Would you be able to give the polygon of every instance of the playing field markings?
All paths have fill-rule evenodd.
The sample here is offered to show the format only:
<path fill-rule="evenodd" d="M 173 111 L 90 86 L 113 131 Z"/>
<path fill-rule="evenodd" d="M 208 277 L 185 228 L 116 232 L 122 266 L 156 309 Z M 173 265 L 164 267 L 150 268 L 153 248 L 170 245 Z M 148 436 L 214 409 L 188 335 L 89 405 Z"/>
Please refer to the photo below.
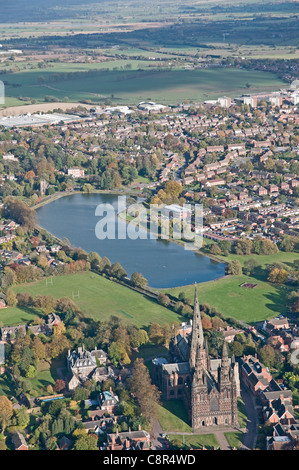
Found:
<path fill-rule="evenodd" d="M 53 278 L 52 277 L 50 278 L 46 278 L 46 285 L 48 288 L 48 285 L 52 285 L 53 287 Z"/>
<path fill-rule="evenodd" d="M 133 316 L 124 311 L 120 310 L 121 313 L 130 318 L 135 318 Z"/>
<path fill-rule="evenodd" d="M 75 299 L 80 299 L 80 294 L 79 289 L 77 293 L 72 292 L 72 297 L 73 301 Z"/>

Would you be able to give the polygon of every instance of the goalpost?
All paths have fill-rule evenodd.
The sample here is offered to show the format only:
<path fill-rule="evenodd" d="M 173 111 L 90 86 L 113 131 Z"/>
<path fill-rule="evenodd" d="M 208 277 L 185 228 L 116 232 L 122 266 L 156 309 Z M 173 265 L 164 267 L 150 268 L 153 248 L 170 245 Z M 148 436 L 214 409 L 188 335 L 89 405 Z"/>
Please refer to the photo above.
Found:
<path fill-rule="evenodd" d="M 72 294 L 72 298 L 73 300 L 78 299 L 80 299 L 80 294 L 79 289 L 76 294 L 73 290 Z"/>
<path fill-rule="evenodd" d="M 52 285 L 53 287 L 53 278 L 52 277 L 50 278 L 46 278 L 46 285 L 48 288 L 48 285 Z"/>

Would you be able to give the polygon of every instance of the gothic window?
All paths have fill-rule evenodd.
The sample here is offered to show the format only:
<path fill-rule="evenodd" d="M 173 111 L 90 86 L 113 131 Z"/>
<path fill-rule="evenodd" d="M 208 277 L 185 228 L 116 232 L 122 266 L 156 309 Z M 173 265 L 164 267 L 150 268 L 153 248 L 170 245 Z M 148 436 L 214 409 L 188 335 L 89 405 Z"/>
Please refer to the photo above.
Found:
<path fill-rule="evenodd" d="M 219 411 L 219 403 L 216 397 L 213 397 L 210 402 L 210 411 Z"/>
<path fill-rule="evenodd" d="M 205 421 L 202 421 L 202 426 L 205 426 Z"/>
<path fill-rule="evenodd" d="M 183 383 L 183 378 L 181 377 L 179 377 L 178 382 L 179 385 L 182 385 Z"/>

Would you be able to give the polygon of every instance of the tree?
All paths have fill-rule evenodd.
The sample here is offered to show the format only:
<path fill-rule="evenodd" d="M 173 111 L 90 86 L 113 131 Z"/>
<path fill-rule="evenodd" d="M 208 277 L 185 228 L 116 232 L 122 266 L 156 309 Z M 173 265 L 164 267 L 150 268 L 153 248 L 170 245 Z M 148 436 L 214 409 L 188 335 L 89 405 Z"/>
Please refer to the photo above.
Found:
<path fill-rule="evenodd" d="M 38 258 L 37 262 L 38 266 L 42 268 L 43 269 L 45 269 L 48 265 L 48 261 L 46 256 L 42 253 L 41 253 Z"/>
<path fill-rule="evenodd" d="M 252 241 L 247 239 L 238 240 L 236 243 L 235 250 L 236 254 L 243 255 L 250 255 L 253 251 L 253 246 L 254 246 Z"/>
<path fill-rule="evenodd" d="M 140 273 L 134 272 L 131 277 L 131 281 L 134 286 L 139 287 L 143 289 L 145 289 L 147 286 L 148 282 Z"/>
<path fill-rule="evenodd" d="M 269 367 L 273 366 L 275 362 L 275 351 L 273 347 L 269 345 L 266 345 L 262 347 L 259 352 L 260 359 L 263 364 Z"/>
<path fill-rule="evenodd" d="M 22 407 L 14 412 L 13 423 L 14 425 L 20 427 L 18 428 L 23 429 L 27 427 L 30 421 L 30 416 L 27 410 L 23 405 Z"/>
<path fill-rule="evenodd" d="M 98 450 L 98 443 L 97 445 L 98 440 L 97 435 L 93 434 L 87 434 L 89 435 L 80 436 L 76 441 L 74 445 L 74 449 L 78 451 L 83 450 Z"/>
<path fill-rule="evenodd" d="M 127 380 L 129 389 L 132 394 L 136 397 L 137 402 L 141 409 L 142 413 L 151 425 L 157 414 L 157 408 L 159 403 L 160 393 L 157 387 L 151 383 L 149 372 L 142 359 L 136 359 L 133 366 L 132 371 L 131 377 Z"/>
<path fill-rule="evenodd" d="M 61 355 L 64 352 L 69 349 L 70 345 L 70 344 L 67 338 L 63 335 L 54 335 L 51 342 L 48 346 L 48 353 L 52 359 L 57 357 Z"/>
<path fill-rule="evenodd" d="M 4 216 L 12 219 L 16 222 L 23 226 L 25 226 L 29 229 L 35 228 L 36 220 L 37 216 L 35 210 L 31 208 L 24 202 L 18 199 L 7 198 L 3 200 L 4 204 Z"/>
<path fill-rule="evenodd" d="M 130 359 L 128 353 L 125 348 L 124 345 L 119 342 L 112 342 L 108 350 L 108 354 L 111 361 L 115 366 L 119 363 L 128 364 L 130 363 Z"/>
<path fill-rule="evenodd" d="M 64 389 L 65 391 L 66 385 L 65 381 L 61 379 L 57 379 L 55 383 L 54 388 L 55 392 L 58 393 L 62 392 Z"/>
<path fill-rule="evenodd" d="M 127 277 L 127 273 L 123 268 L 120 263 L 116 262 L 111 267 L 110 274 L 113 276 L 119 278 L 117 279 L 122 279 L 126 277 Z"/>
<path fill-rule="evenodd" d="M 250 258 L 244 262 L 244 273 L 249 276 L 253 274 L 255 270 L 258 266 L 258 263 L 255 258 Z"/>
<path fill-rule="evenodd" d="M 275 268 L 271 270 L 271 271 L 269 274 L 268 278 L 267 278 L 269 282 L 276 284 L 283 284 L 287 281 L 289 273 L 284 269 Z"/>
<path fill-rule="evenodd" d="M 230 262 L 228 266 L 228 274 L 235 275 L 242 275 L 242 267 L 241 263 L 237 260 L 234 260 Z"/>
<path fill-rule="evenodd" d="M 13 405 L 11 401 L 5 396 L 0 396 L 0 425 L 3 431 L 4 431 L 6 427 L 10 424 L 11 419 L 13 415 Z"/>
<path fill-rule="evenodd" d="M 212 329 L 212 323 L 210 319 L 207 315 L 203 315 L 202 318 L 202 325 L 203 329 Z"/>
<path fill-rule="evenodd" d="M 44 295 L 36 295 L 34 298 L 34 306 L 37 308 L 41 309 L 44 313 L 48 315 L 49 314 L 55 310 L 57 302 L 53 297 Z"/>
<path fill-rule="evenodd" d="M 100 266 L 101 260 L 101 258 L 98 253 L 94 252 L 90 252 L 87 257 L 87 260 L 90 262 L 91 266 L 92 269 L 96 269 Z"/>
<path fill-rule="evenodd" d="M 137 348 L 144 344 L 148 343 L 149 339 L 148 335 L 146 331 L 142 329 L 133 328 L 129 335 L 130 337 L 130 341 L 131 345 L 133 348 Z"/>
<path fill-rule="evenodd" d="M 221 255 L 222 252 L 220 248 L 217 244 L 212 244 L 210 249 L 210 253 L 213 255 L 217 255 L 215 256 Z"/>
<path fill-rule="evenodd" d="M 15 307 L 17 304 L 17 298 L 15 294 L 12 289 L 8 289 L 6 295 L 6 302 L 9 307 Z"/>
<path fill-rule="evenodd" d="M 156 345 L 160 345 L 163 343 L 164 335 L 163 328 L 157 323 L 154 322 L 150 324 L 149 335 L 149 337 L 150 341 Z"/>
<path fill-rule="evenodd" d="M 45 345 L 38 336 L 35 336 L 32 343 L 32 349 L 34 358 L 41 361 L 45 359 L 46 359 L 47 355 L 46 347 Z"/>
<path fill-rule="evenodd" d="M 170 302 L 170 298 L 165 294 L 161 293 L 159 294 L 157 299 L 159 303 L 165 307 L 168 307 L 169 306 L 171 301 Z"/>
<path fill-rule="evenodd" d="M 231 349 L 232 353 L 233 354 L 237 357 L 238 357 L 242 356 L 244 347 L 244 345 L 238 341 L 233 341 L 231 345 Z"/>

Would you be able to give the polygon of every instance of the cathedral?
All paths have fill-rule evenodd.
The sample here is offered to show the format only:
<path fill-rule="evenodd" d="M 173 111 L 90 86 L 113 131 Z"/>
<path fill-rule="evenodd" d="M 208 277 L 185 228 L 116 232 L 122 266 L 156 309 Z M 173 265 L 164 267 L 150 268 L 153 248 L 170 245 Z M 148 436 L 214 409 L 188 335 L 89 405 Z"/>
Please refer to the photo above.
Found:
<path fill-rule="evenodd" d="M 226 341 L 224 341 L 221 358 L 215 359 L 209 356 L 208 345 L 204 338 L 199 304 L 197 294 L 197 289 L 195 285 L 194 311 L 191 331 L 180 333 L 173 338 L 169 348 L 174 360 L 171 364 L 164 358 L 153 359 L 153 380 L 161 389 L 163 399 L 181 399 L 185 404 L 193 431 L 199 430 L 206 426 L 238 425 L 237 398 L 240 394 L 240 389 L 238 363 L 232 358 L 228 357 Z"/>

